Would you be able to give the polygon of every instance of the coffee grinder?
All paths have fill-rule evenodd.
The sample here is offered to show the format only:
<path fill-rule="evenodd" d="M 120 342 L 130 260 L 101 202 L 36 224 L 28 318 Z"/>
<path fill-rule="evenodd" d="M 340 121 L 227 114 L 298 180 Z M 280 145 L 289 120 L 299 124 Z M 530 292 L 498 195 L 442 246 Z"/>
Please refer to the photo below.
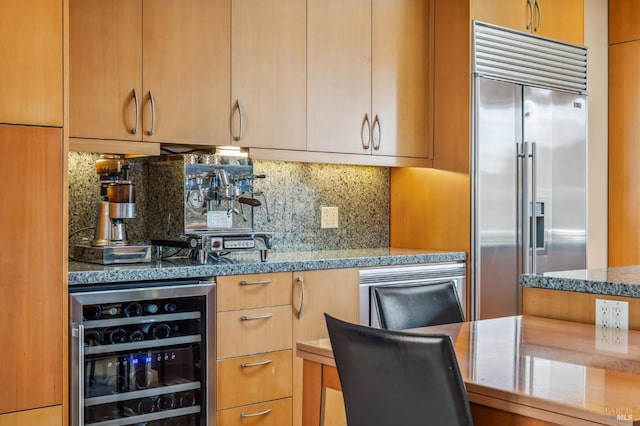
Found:
<path fill-rule="evenodd" d="M 135 186 L 129 179 L 129 167 L 121 157 L 103 154 L 96 162 L 96 171 L 99 176 L 101 201 L 98 206 L 98 214 L 94 237 L 90 246 L 86 245 L 76 246 L 76 257 L 80 260 L 103 264 L 134 263 L 151 262 L 151 245 L 133 245 L 129 243 L 125 225 L 125 219 L 135 218 L 136 195 Z"/>

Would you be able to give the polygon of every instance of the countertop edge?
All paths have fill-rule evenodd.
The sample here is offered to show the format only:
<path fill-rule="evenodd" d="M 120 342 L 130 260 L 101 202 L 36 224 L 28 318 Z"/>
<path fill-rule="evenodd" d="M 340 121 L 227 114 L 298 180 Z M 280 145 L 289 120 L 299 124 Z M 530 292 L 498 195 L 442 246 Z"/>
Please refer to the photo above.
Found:
<path fill-rule="evenodd" d="M 115 266 L 90 265 L 75 263 L 75 267 L 81 267 L 90 270 L 74 270 L 71 263 L 68 275 L 68 287 L 79 285 L 137 281 L 166 280 L 196 278 L 231 275 L 332 269 L 376 267 L 431 263 L 458 262 L 466 260 L 466 254 L 462 252 L 430 252 L 426 251 L 421 253 L 352 256 L 340 256 L 340 251 L 330 252 L 339 254 L 334 257 L 329 256 L 319 259 L 308 259 L 309 252 L 300 253 L 299 259 L 295 259 L 296 253 L 290 253 L 291 260 L 279 260 L 263 262 L 255 261 L 231 261 L 201 265 L 189 264 L 173 264 L 169 261 L 164 261 L 160 263 Z"/>
<path fill-rule="evenodd" d="M 548 276 L 537 274 L 533 275 L 520 275 L 520 284 L 524 287 L 583 293 L 638 298 L 640 298 L 640 285 L 633 283 L 619 282 L 615 281 L 584 279 L 554 276 Z"/>

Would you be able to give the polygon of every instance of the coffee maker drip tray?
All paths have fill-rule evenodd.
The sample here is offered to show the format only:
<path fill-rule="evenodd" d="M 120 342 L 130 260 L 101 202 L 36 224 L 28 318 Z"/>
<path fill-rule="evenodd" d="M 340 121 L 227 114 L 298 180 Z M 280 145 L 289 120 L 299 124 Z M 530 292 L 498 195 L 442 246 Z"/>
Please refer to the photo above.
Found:
<path fill-rule="evenodd" d="M 74 257 L 80 261 L 106 265 L 115 264 L 119 264 L 142 263 L 151 262 L 151 245 L 112 245 L 99 247 L 88 245 L 78 245 L 74 247 Z"/>

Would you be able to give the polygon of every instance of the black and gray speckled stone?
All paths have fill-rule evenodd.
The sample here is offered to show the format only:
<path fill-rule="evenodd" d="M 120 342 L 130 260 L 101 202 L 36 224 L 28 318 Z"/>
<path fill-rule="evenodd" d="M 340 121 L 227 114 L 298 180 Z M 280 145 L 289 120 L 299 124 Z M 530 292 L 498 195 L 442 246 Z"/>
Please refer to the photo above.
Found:
<path fill-rule="evenodd" d="M 520 284 L 525 287 L 540 288 L 576 292 L 640 298 L 640 266 L 630 266 L 628 267 L 620 267 L 553 272 L 531 275 L 521 275 Z"/>
<path fill-rule="evenodd" d="M 167 260 L 157 263 L 106 266 L 77 262 L 69 262 L 69 286 L 118 282 L 131 282 L 153 280 L 163 280 L 219 276 L 226 275 L 315 270 L 345 268 L 352 268 L 464 261 L 467 255 L 463 252 L 448 252 L 412 249 L 378 248 L 376 249 L 363 249 L 297 252 L 278 252 L 270 253 L 268 262 L 260 262 L 258 253 L 244 254 L 232 254 L 223 258 L 217 262 L 211 262 L 204 265 L 197 265 L 184 258 Z"/>

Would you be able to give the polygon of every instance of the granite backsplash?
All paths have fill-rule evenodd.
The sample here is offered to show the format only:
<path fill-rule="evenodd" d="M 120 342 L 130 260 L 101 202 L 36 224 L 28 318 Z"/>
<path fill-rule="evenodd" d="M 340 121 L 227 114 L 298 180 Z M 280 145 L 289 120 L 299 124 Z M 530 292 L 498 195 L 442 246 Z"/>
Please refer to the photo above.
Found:
<path fill-rule="evenodd" d="M 256 183 L 256 187 L 267 196 L 271 220 L 267 221 L 266 209 L 256 208 L 254 216 L 254 230 L 273 233 L 273 251 L 295 251 L 387 247 L 389 243 L 389 169 L 381 167 L 356 166 L 270 161 L 254 161 L 255 174 L 265 174 L 267 178 Z M 94 167 L 99 154 L 71 152 L 69 156 L 69 214 L 70 254 L 74 244 L 89 243 L 93 236 L 99 199 L 99 180 Z M 149 240 L 148 225 L 157 213 L 151 209 L 149 200 L 159 195 L 150 193 L 150 163 L 160 159 L 156 157 L 143 157 L 127 160 L 130 166 L 130 178 L 136 185 L 137 201 L 136 218 L 127 220 L 129 239 L 136 242 Z M 335 206 L 339 208 L 339 229 L 320 229 L 320 211 L 321 206 Z"/>

